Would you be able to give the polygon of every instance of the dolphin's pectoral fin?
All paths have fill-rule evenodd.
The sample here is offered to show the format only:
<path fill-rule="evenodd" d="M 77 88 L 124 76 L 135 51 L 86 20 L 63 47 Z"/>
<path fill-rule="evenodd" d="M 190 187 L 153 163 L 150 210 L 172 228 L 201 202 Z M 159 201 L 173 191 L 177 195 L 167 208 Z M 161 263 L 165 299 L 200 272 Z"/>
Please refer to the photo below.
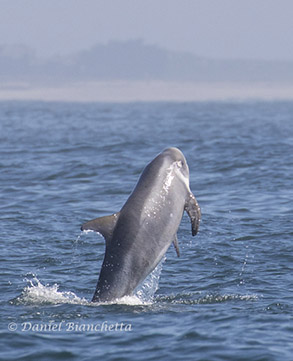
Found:
<path fill-rule="evenodd" d="M 82 225 L 81 228 L 82 231 L 91 230 L 100 233 L 105 239 L 107 243 L 111 240 L 116 223 L 119 217 L 120 212 L 108 216 L 100 217 L 90 221 Z"/>
<path fill-rule="evenodd" d="M 176 232 L 173 238 L 173 244 L 174 246 L 178 257 L 180 257 L 180 254 L 178 240 Z"/>
<path fill-rule="evenodd" d="M 194 236 L 197 234 L 199 227 L 201 215 L 201 211 L 196 199 L 192 193 L 190 192 L 185 204 L 185 206 L 184 208 L 190 218 L 192 226 L 192 236 Z"/>

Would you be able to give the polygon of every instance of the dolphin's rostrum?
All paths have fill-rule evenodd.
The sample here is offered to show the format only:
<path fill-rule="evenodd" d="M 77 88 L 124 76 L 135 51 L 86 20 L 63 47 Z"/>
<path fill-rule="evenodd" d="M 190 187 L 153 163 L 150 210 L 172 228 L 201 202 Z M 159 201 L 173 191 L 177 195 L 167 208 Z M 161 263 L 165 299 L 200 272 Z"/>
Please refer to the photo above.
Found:
<path fill-rule="evenodd" d="M 198 231 L 201 214 L 199 206 L 189 187 L 189 169 L 184 156 L 178 148 L 167 148 L 148 164 L 143 171 L 136 186 L 121 210 L 113 215 L 97 218 L 82 225 L 81 229 L 96 231 L 104 236 L 106 243 L 106 250 L 97 286 L 92 301 L 97 302 L 107 302 L 132 294 L 135 289 L 159 263 L 173 241 L 179 257 L 179 249 L 177 239 L 177 231 L 185 209 L 190 218 L 193 237 Z"/>

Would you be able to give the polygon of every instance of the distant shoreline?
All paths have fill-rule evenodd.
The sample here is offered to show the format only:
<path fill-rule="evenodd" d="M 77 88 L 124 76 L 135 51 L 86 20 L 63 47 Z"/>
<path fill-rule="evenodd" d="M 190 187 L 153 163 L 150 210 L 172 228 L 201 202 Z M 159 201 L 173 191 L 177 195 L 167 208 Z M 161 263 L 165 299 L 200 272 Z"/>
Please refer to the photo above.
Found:
<path fill-rule="evenodd" d="M 259 83 L 246 83 L 232 82 L 228 83 L 216 82 L 211 83 L 177 82 L 145 81 L 110 81 L 106 82 L 95 82 L 73 83 L 71 85 L 57 86 L 39 86 L 22 83 L 6 83 L 0 85 L 0 101 L 11 100 L 29 100 L 52 101 L 79 102 L 141 102 L 172 101 L 179 102 L 202 101 L 226 101 L 263 100 L 271 101 L 274 100 L 293 100 L 293 84 Z"/>

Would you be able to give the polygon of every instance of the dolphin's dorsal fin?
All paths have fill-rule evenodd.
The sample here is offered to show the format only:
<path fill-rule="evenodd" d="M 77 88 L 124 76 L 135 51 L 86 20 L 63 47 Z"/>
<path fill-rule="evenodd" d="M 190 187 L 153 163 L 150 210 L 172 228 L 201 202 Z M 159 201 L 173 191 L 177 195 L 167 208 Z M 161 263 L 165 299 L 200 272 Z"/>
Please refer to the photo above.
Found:
<path fill-rule="evenodd" d="M 176 232 L 173 238 L 173 244 L 174 246 L 178 257 L 180 257 L 180 254 L 178 240 Z"/>
<path fill-rule="evenodd" d="M 115 227 L 120 214 L 120 212 L 107 216 L 105 216 L 94 219 L 82 225 L 81 228 L 82 231 L 91 230 L 100 233 L 105 239 L 107 244 L 109 243 L 112 237 L 113 233 Z"/>

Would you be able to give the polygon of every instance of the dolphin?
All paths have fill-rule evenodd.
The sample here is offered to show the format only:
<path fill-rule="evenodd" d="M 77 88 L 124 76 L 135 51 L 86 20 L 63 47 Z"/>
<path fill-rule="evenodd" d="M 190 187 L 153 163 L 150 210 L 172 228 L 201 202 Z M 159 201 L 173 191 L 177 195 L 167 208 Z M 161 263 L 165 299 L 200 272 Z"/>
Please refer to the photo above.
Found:
<path fill-rule="evenodd" d="M 98 281 L 92 302 L 109 302 L 127 296 L 132 295 L 137 286 L 155 269 L 173 241 L 178 257 L 179 251 L 177 236 L 177 231 L 185 209 L 191 220 L 192 235 L 195 236 L 198 232 L 201 215 L 200 208 L 189 186 L 189 169 L 183 153 L 177 148 L 172 147 L 166 149 L 155 157 L 144 169 L 134 189 L 120 211 L 111 215 L 97 218 L 86 223 L 81 226 L 82 231 L 91 230 L 99 233 L 105 238 L 106 244 L 105 254 Z"/>

